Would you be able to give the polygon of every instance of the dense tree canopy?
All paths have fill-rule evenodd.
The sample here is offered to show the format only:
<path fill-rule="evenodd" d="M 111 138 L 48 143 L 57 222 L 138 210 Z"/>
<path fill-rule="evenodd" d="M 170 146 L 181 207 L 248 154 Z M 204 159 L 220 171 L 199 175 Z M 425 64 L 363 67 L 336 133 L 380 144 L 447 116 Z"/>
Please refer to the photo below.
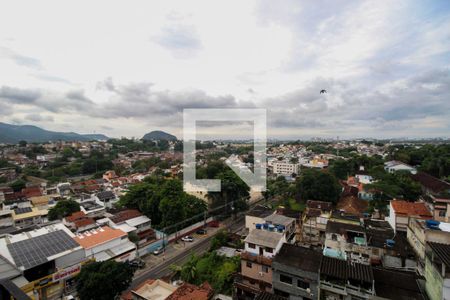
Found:
<path fill-rule="evenodd" d="M 215 178 L 221 180 L 221 192 L 209 192 L 208 197 L 211 201 L 211 209 L 216 210 L 216 214 L 217 213 L 228 215 L 230 213 L 236 213 L 240 211 L 246 210 L 248 208 L 247 201 L 249 198 L 249 193 L 250 189 L 248 185 L 244 182 L 239 177 L 235 172 L 230 169 L 226 169 L 226 170 L 216 175 Z"/>
<path fill-rule="evenodd" d="M 193 255 L 184 265 L 178 268 L 174 268 L 179 272 L 181 279 L 192 284 L 199 285 L 206 281 L 210 283 L 216 293 L 220 293 L 228 295 L 232 293 L 233 278 L 232 274 L 239 270 L 240 261 L 239 257 L 228 258 L 223 256 L 219 256 L 214 250 L 213 252 L 209 252 L 202 256 Z"/>
<path fill-rule="evenodd" d="M 297 179 L 296 186 L 296 190 L 297 194 L 302 201 L 310 200 L 318 200 L 332 202 L 336 203 L 340 195 L 341 188 L 337 180 L 333 175 L 329 173 L 324 171 L 320 171 L 313 169 L 306 169 L 301 172 L 301 175 Z"/>
<path fill-rule="evenodd" d="M 77 288 L 78 294 L 81 300 L 109 300 L 113 299 L 122 292 L 127 289 L 131 282 L 133 277 L 133 270 L 129 264 L 125 263 L 117 262 L 113 260 L 101 262 L 93 262 L 83 266 L 80 273 L 77 278 Z"/>
<path fill-rule="evenodd" d="M 125 207 L 138 209 L 152 219 L 153 226 L 160 228 L 168 227 L 187 219 L 197 216 L 199 218 L 191 221 L 198 221 L 203 218 L 203 214 L 207 209 L 206 203 L 202 200 L 187 194 L 183 191 L 182 182 L 178 179 L 167 179 L 160 177 L 153 176 L 145 179 L 144 182 L 131 186 L 129 192 L 120 199 L 119 205 Z"/>
<path fill-rule="evenodd" d="M 73 200 L 62 200 L 57 202 L 55 206 L 51 208 L 48 212 L 48 216 L 49 220 L 52 220 L 61 219 L 75 212 L 80 211 L 80 207 L 79 203 Z"/>

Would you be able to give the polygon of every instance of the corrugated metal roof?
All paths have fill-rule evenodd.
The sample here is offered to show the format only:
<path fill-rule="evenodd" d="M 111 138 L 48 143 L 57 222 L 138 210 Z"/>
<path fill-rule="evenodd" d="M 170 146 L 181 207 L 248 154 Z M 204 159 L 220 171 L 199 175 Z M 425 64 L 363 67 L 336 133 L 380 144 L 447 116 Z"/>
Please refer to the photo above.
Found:
<path fill-rule="evenodd" d="M 0 279 L 10 279 L 18 276 L 21 275 L 21 272 L 10 262 L 4 257 L 0 255 Z"/>
<path fill-rule="evenodd" d="M 429 244 L 432 250 L 438 257 L 446 266 L 448 268 L 450 268 L 450 245 L 432 242 L 427 243 Z"/>
<path fill-rule="evenodd" d="M 371 266 L 357 263 L 351 263 L 344 260 L 323 256 L 320 268 L 320 273 L 326 275 L 334 277 L 345 280 L 349 279 L 354 280 L 362 281 L 371 283 L 374 279 L 373 272 Z"/>

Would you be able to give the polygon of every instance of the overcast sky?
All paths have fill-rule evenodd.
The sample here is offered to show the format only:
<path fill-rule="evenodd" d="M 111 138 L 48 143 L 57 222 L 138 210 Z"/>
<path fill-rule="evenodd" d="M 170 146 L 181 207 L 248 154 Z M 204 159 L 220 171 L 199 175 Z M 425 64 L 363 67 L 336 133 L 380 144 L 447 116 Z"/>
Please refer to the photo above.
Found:
<path fill-rule="evenodd" d="M 131 136 L 140 137 L 151 130 L 162 129 L 181 137 L 183 108 L 267 108 L 269 137 L 296 138 L 317 136 L 328 137 L 421 137 L 450 136 L 450 0 L 340 1 L 248 1 L 63 1 L 15 1 L 0 3 L 0 122 L 36 125 L 50 130 L 103 133 L 112 137 Z M 232 130 L 219 126 L 208 129 L 212 136 L 232 137 Z M 319 94 L 320 89 L 326 89 L 328 94 Z"/>

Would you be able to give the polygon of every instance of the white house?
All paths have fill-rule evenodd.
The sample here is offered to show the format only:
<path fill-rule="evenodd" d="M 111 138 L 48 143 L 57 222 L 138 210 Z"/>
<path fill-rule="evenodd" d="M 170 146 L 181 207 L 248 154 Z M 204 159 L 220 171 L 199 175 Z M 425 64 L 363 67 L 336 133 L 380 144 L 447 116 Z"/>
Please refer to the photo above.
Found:
<path fill-rule="evenodd" d="M 416 174 L 417 172 L 416 168 L 413 167 L 409 165 L 399 161 L 389 161 L 384 164 L 384 170 L 390 173 L 393 173 L 397 171 L 408 171 L 413 174 Z"/>

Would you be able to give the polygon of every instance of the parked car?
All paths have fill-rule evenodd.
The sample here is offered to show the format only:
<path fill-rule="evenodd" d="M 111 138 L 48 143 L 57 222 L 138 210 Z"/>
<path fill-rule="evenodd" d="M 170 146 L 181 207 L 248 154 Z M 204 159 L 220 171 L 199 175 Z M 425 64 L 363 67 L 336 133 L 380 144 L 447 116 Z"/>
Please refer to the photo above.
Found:
<path fill-rule="evenodd" d="M 202 235 L 206 235 L 207 234 L 207 230 L 203 229 L 200 229 L 196 231 L 196 234 Z"/>
<path fill-rule="evenodd" d="M 141 268 L 141 269 L 145 267 L 145 262 L 143 260 L 139 260 L 135 259 L 137 260 L 133 260 L 128 263 L 133 267 L 137 268 Z"/>
<path fill-rule="evenodd" d="M 160 247 L 155 250 L 153 252 L 154 255 L 158 255 L 164 252 L 164 248 L 162 247 Z"/>
<path fill-rule="evenodd" d="M 182 241 L 187 242 L 192 242 L 194 241 L 193 237 L 189 236 L 185 236 L 181 238 Z"/>

